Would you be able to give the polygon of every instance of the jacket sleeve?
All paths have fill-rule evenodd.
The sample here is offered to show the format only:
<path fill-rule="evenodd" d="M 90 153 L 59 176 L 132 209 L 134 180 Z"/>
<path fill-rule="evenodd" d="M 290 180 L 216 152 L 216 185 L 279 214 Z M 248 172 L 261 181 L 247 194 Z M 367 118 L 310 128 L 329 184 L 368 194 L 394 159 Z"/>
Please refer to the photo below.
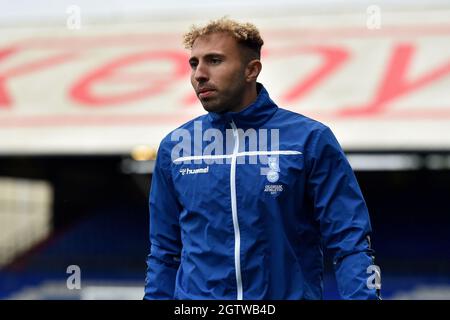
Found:
<path fill-rule="evenodd" d="M 144 299 L 174 299 L 175 279 L 179 265 L 181 249 L 180 229 L 178 219 L 181 207 L 175 195 L 175 191 L 170 172 L 170 157 L 165 154 L 161 143 L 158 153 L 154 171 L 152 178 L 149 203 L 150 213 L 150 252 L 147 258 L 147 273 L 145 283 L 145 292 Z"/>
<path fill-rule="evenodd" d="M 314 216 L 320 227 L 320 232 L 324 243 L 333 260 L 333 264 L 340 296 L 344 299 L 379 299 L 379 290 L 368 285 L 370 274 L 367 268 L 374 263 L 373 251 L 370 246 L 370 238 L 371 228 L 368 210 L 364 199 L 353 171 L 345 156 L 343 151 L 335 137 L 329 128 L 326 127 L 318 132 L 312 143 L 312 151 L 310 149 L 308 187 L 308 192 L 314 206 Z"/>

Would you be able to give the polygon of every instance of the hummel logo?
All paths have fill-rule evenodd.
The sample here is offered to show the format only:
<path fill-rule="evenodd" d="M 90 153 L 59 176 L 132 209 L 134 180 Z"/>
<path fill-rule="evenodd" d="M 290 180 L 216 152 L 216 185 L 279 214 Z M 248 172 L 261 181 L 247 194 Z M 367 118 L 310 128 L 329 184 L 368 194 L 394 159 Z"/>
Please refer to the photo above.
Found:
<path fill-rule="evenodd" d="M 179 173 L 180 172 L 184 177 L 185 174 L 189 175 L 191 174 L 208 173 L 209 171 L 209 166 L 208 166 L 204 168 L 193 169 L 185 168 L 180 169 Z"/>

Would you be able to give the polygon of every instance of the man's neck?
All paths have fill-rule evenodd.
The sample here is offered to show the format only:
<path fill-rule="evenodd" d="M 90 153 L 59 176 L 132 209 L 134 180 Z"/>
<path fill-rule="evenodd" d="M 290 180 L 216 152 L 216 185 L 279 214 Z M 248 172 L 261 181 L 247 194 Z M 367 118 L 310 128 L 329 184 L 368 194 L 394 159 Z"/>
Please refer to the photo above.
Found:
<path fill-rule="evenodd" d="M 235 112 L 239 112 L 245 109 L 246 108 L 255 101 L 258 95 L 256 82 L 255 84 L 254 82 L 245 92 L 244 95 L 242 102 L 240 106 L 230 111 Z"/>

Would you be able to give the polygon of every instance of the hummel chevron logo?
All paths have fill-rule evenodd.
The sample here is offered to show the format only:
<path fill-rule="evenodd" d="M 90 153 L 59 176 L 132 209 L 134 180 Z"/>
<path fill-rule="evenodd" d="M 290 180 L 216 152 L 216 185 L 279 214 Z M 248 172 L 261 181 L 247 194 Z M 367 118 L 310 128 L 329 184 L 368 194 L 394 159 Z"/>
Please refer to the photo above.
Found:
<path fill-rule="evenodd" d="M 188 175 L 203 173 L 208 173 L 209 171 L 209 166 L 208 166 L 204 168 L 200 168 L 194 169 L 184 168 L 180 169 L 180 172 L 183 176 L 187 174 Z"/>

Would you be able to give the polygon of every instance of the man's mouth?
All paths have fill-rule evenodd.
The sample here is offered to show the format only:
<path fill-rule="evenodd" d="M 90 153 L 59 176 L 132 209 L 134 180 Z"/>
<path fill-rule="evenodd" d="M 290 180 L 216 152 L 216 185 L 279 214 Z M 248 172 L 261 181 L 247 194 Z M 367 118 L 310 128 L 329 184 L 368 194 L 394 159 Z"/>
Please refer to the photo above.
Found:
<path fill-rule="evenodd" d="M 205 98 L 211 96 L 215 91 L 214 89 L 210 88 L 203 88 L 197 91 L 199 99 L 200 98 Z"/>

